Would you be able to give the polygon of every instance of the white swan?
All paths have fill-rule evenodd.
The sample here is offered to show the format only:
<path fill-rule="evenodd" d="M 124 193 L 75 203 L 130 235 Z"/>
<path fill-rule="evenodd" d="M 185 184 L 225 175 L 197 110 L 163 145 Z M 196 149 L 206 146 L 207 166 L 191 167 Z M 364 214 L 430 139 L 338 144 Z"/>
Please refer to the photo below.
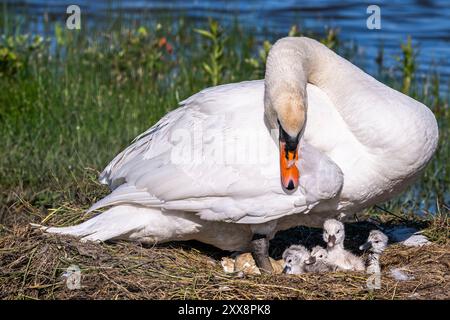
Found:
<path fill-rule="evenodd" d="M 265 270 L 271 270 L 267 252 L 268 241 L 277 231 L 300 225 L 321 226 L 326 218 L 351 216 L 364 208 L 388 199 L 403 190 L 417 178 L 431 158 L 437 146 L 438 130 L 434 115 L 425 105 L 382 84 L 317 41 L 304 37 L 289 37 L 278 40 L 269 53 L 264 81 L 250 81 L 219 86 L 203 90 L 180 103 L 180 107 L 164 116 L 158 123 L 142 134 L 110 163 L 101 175 L 101 182 L 109 185 L 114 192 L 95 204 L 90 210 L 109 207 L 105 212 L 77 226 L 47 229 L 48 232 L 78 236 L 86 240 L 126 239 L 148 242 L 195 239 L 226 250 L 253 251 L 257 265 Z"/>

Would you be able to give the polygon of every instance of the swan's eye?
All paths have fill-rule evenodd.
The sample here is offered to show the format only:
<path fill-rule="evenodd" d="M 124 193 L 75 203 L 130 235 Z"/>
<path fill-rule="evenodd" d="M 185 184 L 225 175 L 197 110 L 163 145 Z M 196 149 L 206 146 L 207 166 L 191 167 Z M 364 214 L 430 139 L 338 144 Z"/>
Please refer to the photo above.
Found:
<path fill-rule="evenodd" d="M 292 259 L 288 259 L 288 263 L 291 263 L 292 261 Z"/>
<path fill-rule="evenodd" d="M 338 235 L 340 232 L 340 230 L 338 230 L 337 233 Z"/>

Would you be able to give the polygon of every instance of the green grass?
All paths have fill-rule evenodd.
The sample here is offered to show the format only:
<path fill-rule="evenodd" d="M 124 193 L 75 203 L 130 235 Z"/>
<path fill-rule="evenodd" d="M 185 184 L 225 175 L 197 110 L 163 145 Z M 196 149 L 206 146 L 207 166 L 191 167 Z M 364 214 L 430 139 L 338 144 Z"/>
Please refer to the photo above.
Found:
<path fill-rule="evenodd" d="M 51 25 L 54 35 L 45 39 L 27 32 L 23 26 L 19 29 L 11 28 L 13 17 L 8 17 L 10 26 L 0 30 L 9 30 L 0 41 L 0 133 L 2 140 L 0 151 L 0 221 L 15 205 L 26 203 L 39 208 L 57 208 L 68 202 L 85 208 L 106 191 L 95 181 L 99 171 L 136 136 L 156 122 L 163 115 L 176 107 L 179 101 L 206 87 L 218 84 L 262 78 L 264 71 L 264 63 L 270 46 L 281 34 L 267 39 L 256 39 L 250 30 L 243 30 L 237 23 L 228 27 L 220 26 L 212 21 L 205 26 L 184 20 L 155 23 L 143 26 L 127 26 L 113 19 L 105 31 L 84 25 L 81 31 L 70 31 L 58 24 Z M 449 152 L 449 138 L 450 116 L 447 97 L 439 96 L 439 75 L 433 72 L 418 84 L 414 49 L 408 42 L 402 46 L 403 54 L 397 61 L 399 73 L 380 72 L 383 82 L 407 93 L 431 107 L 439 121 L 440 131 L 439 150 L 420 181 L 404 195 L 385 204 L 389 210 L 404 213 L 418 209 L 436 211 L 431 204 L 438 203 L 437 208 L 444 206 L 450 183 Z M 328 30 L 322 35 L 307 34 L 318 39 L 339 53 L 351 59 L 353 50 L 349 49 L 335 30 Z M 287 33 L 299 35 L 297 28 L 293 28 Z"/>

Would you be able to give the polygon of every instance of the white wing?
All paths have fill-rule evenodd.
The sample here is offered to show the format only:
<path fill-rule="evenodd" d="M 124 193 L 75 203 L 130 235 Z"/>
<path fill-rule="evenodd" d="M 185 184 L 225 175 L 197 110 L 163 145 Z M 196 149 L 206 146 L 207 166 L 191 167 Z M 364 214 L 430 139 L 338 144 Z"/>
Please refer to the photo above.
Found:
<path fill-rule="evenodd" d="M 130 203 L 170 210 L 191 211 L 199 214 L 202 219 L 244 223 L 262 223 L 290 214 L 309 211 L 322 200 L 332 199 L 342 187 L 342 174 L 339 168 L 323 153 L 302 141 L 300 152 L 301 188 L 291 195 L 287 195 L 281 188 L 279 173 L 279 154 L 277 146 L 264 124 L 264 109 L 263 105 L 264 81 L 249 81 L 206 89 L 181 102 L 181 107 L 166 115 L 154 126 L 142 134 L 109 164 L 99 178 L 114 190 L 111 194 L 94 205 L 91 210 L 111 205 Z"/>

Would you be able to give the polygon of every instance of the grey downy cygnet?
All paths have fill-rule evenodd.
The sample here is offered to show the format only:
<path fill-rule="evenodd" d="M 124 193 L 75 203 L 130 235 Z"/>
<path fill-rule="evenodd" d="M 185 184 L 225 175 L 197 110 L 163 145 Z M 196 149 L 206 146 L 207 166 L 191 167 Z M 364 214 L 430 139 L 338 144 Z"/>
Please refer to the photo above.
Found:
<path fill-rule="evenodd" d="M 368 257 L 368 262 L 366 272 L 369 273 L 381 273 L 380 263 L 380 259 L 382 252 L 386 249 L 388 242 L 388 237 L 382 232 L 378 230 L 372 230 L 369 234 L 367 241 L 358 248 L 361 250 L 365 250 L 369 249 L 370 253 Z"/>
<path fill-rule="evenodd" d="M 284 262 L 284 266 L 283 273 L 290 274 L 301 274 L 306 272 L 305 268 L 306 264 L 305 262 L 310 258 L 310 252 L 302 245 L 292 245 L 285 250 L 282 256 Z"/>
<path fill-rule="evenodd" d="M 308 272 L 328 272 L 333 271 L 335 270 L 335 266 L 331 264 L 328 260 L 328 253 L 326 249 L 320 246 L 315 246 L 311 251 L 310 257 L 306 262 L 305 270 Z"/>

